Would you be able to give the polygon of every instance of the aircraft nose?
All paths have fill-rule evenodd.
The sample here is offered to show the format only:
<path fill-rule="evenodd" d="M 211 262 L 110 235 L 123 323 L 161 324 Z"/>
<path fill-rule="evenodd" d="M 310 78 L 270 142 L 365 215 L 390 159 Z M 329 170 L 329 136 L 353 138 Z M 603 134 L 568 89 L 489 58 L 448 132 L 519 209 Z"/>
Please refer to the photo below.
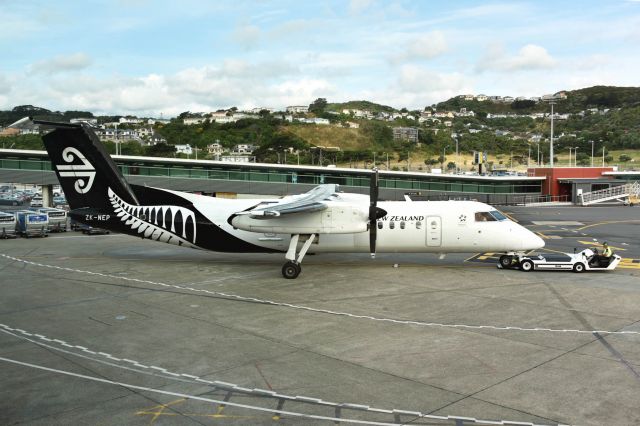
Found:
<path fill-rule="evenodd" d="M 543 248 L 545 244 L 544 240 L 534 233 L 523 227 L 524 232 L 521 240 L 522 244 L 522 250 L 533 250 Z"/>

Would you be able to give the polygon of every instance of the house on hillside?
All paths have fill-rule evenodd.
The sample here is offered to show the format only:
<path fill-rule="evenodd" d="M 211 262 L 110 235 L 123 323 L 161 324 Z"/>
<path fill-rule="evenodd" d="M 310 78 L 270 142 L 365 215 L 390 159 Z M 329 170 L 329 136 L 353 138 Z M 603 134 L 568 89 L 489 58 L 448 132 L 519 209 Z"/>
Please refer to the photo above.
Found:
<path fill-rule="evenodd" d="M 180 153 L 188 155 L 192 155 L 193 153 L 193 148 L 188 144 L 183 144 L 179 145 L 174 145 L 176 150 L 176 153 Z"/>
<path fill-rule="evenodd" d="M 286 108 L 286 112 L 291 113 L 307 113 L 308 111 L 308 106 L 287 106 Z"/>
<path fill-rule="evenodd" d="M 417 143 L 419 139 L 418 140 L 419 129 L 412 127 L 393 127 L 393 137 L 394 141 L 406 141 L 410 142 Z"/>

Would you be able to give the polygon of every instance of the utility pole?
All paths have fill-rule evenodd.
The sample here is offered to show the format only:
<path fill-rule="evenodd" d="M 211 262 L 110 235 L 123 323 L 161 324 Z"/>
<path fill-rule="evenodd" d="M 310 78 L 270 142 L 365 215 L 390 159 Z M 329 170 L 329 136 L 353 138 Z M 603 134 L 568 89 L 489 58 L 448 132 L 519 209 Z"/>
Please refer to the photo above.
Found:
<path fill-rule="evenodd" d="M 552 101 L 550 101 L 551 109 L 550 133 L 550 151 L 549 155 L 550 159 L 550 167 L 554 168 L 554 151 L 553 147 L 554 127 L 554 107 L 555 103 L 552 99 Z"/>
<path fill-rule="evenodd" d="M 594 167 L 594 142 L 595 141 L 591 140 L 592 149 L 591 154 L 591 167 Z"/>
<path fill-rule="evenodd" d="M 574 150 L 574 167 L 577 167 L 577 151 L 578 147 L 575 147 Z"/>
<path fill-rule="evenodd" d="M 455 169 L 455 173 L 458 174 L 459 170 L 458 166 L 459 158 L 458 142 L 458 138 L 457 135 L 455 139 L 456 145 L 456 156 Z"/>

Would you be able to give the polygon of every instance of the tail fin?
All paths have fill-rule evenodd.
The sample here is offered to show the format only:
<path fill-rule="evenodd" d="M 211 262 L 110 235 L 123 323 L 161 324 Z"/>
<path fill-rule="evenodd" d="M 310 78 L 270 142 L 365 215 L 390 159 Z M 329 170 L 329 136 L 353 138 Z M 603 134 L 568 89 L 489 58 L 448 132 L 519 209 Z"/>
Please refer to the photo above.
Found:
<path fill-rule="evenodd" d="M 122 199 L 133 205 L 139 205 L 137 198 L 98 138 L 88 125 L 82 124 L 77 125 L 62 123 L 37 122 L 35 123 L 54 126 L 56 129 L 42 137 L 53 166 L 71 209 L 77 209 L 87 207 L 111 211 L 112 207 L 108 194 L 110 189 Z"/>

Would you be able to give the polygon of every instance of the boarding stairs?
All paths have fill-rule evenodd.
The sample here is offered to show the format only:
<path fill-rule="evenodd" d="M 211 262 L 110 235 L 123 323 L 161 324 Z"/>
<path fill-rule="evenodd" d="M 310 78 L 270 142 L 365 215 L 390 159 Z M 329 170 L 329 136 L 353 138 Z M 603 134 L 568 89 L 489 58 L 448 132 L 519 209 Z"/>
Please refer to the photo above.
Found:
<path fill-rule="evenodd" d="M 579 196 L 579 205 L 586 206 L 608 201 L 616 200 L 625 203 L 629 203 L 631 198 L 637 199 L 640 195 L 640 182 L 634 182 L 623 185 L 615 186 L 600 190 L 584 193 Z"/>

